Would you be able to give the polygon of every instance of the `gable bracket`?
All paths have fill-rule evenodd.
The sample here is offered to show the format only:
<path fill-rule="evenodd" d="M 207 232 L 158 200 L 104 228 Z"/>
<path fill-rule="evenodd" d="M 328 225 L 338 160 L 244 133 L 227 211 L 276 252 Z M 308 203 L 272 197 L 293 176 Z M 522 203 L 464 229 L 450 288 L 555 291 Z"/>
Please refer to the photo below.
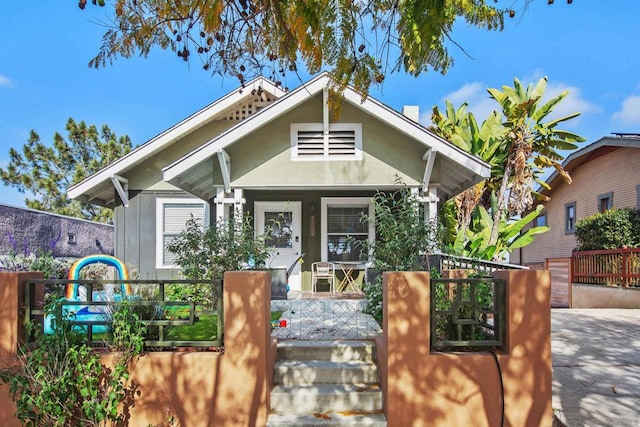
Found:
<path fill-rule="evenodd" d="M 230 157 L 223 148 L 217 151 L 218 159 L 223 180 L 224 184 L 225 192 L 231 192 L 230 171 Z"/>
<path fill-rule="evenodd" d="M 423 156 L 423 159 L 426 160 L 425 171 L 424 171 L 422 191 L 424 192 L 428 191 L 434 164 L 435 159 L 437 152 L 434 147 L 430 147 L 427 151 Z"/>
<path fill-rule="evenodd" d="M 129 206 L 128 183 L 127 179 L 118 175 L 113 175 L 109 178 L 113 184 L 115 189 L 119 196 L 122 201 L 125 208 Z"/>

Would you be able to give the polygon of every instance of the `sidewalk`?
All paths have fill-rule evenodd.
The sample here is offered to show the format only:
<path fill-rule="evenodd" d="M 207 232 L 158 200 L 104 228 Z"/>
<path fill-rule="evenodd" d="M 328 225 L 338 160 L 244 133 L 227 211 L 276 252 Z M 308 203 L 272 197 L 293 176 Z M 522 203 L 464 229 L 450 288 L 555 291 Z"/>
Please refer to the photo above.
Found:
<path fill-rule="evenodd" d="M 613 426 L 620 427 L 640 425 L 640 310 L 610 309 L 552 309 L 552 318 L 553 411 L 559 421 L 568 427 L 589 426 Z"/>

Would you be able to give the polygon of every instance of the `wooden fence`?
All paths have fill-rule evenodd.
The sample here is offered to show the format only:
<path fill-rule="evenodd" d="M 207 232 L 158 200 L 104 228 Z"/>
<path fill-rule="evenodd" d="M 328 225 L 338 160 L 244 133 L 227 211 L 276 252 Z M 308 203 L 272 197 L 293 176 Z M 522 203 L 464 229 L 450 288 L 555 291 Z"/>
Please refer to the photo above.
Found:
<path fill-rule="evenodd" d="M 613 286 L 634 287 L 640 286 L 640 248 L 605 250 L 574 252 L 572 256 L 572 268 L 571 283 L 600 284 Z"/>

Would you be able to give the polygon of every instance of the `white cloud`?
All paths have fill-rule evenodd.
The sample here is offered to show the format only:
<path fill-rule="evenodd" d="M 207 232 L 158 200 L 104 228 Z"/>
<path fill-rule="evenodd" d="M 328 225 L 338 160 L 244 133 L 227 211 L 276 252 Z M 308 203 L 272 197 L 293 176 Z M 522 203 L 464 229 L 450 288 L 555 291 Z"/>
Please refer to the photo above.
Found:
<path fill-rule="evenodd" d="M 640 96 L 636 95 L 631 95 L 623 100 L 621 110 L 615 113 L 614 113 L 612 117 L 614 121 L 627 125 L 640 125 Z"/>
<path fill-rule="evenodd" d="M 11 86 L 11 82 L 10 79 L 2 75 L 0 75 L 0 86 Z"/>
<path fill-rule="evenodd" d="M 581 90 L 577 87 L 561 83 L 549 83 L 542 101 L 545 102 L 565 91 L 570 92 L 559 104 L 558 103 L 549 117 L 552 118 L 559 118 L 579 111 L 582 115 L 590 113 L 595 113 L 602 110 L 599 106 L 588 101 L 582 96 Z M 574 127 L 578 119 L 574 119 L 566 123 L 571 127 Z"/>
<path fill-rule="evenodd" d="M 484 87 L 485 85 L 481 82 L 475 82 L 471 83 L 467 83 L 459 89 L 444 96 L 442 100 L 443 101 L 447 99 L 457 106 L 472 99 L 476 99 L 481 96 L 484 91 Z"/>
<path fill-rule="evenodd" d="M 445 95 L 438 104 L 440 109 L 444 109 L 445 100 L 449 100 L 456 108 L 466 102 L 468 106 L 468 110 L 473 113 L 480 125 L 493 111 L 501 111 L 496 101 L 490 98 L 486 89 L 490 86 L 482 82 L 471 82 L 464 85 L 458 89 Z M 579 87 L 563 83 L 549 83 L 542 101 L 543 103 L 565 91 L 570 93 L 558 104 L 547 118 L 549 120 L 562 117 L 577 112 L 584 114 L 600 112 L 601 107 L 585 99 Z M 524 84 L 535 83 L 544 75 L 537 69 L 532 75 L 520 81 Z M 428 125 L 431 124 L 431 108 L 421 114 L 420 122 Z M 560 128 L 574 128 L 578 125 L 580 116 L 562 124 Z M 640 116 L 640 96 L 636 101 L 638 118 Z"/>

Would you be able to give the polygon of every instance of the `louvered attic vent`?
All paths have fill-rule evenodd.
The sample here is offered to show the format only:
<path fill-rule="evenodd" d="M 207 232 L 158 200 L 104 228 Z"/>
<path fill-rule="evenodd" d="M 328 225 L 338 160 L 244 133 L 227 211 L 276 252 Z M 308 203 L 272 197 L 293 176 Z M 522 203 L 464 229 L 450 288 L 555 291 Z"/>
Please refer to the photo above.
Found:
<path fill-rule="evenodd" d="M 361 159 L 362 154 L 361 149 L 361 124 L 331 124 L 329 128 L 328 142 L 325 146 L 323 135 L 322 124 L 291 124 L 292 150 L 292 158 L 297 159 Z"/>

